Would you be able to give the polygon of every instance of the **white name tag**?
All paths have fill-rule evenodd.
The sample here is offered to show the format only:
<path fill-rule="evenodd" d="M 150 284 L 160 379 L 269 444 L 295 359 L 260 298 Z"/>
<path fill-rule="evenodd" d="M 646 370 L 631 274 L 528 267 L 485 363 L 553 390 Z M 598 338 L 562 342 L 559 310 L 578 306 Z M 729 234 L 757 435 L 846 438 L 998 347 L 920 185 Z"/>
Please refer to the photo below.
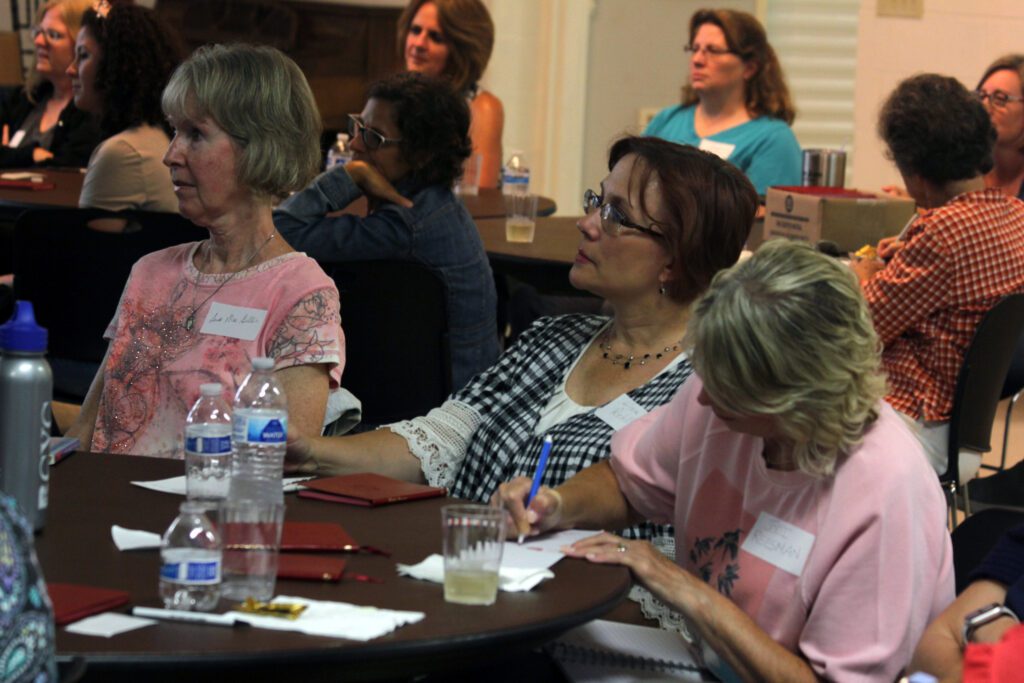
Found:
<path fill-rule="evenodd" d="M 761 512 L 754 526 L 741 546 L 741 549 L 795 576 L 800 576 L 815 539 L 814 535 L 766 512 Z"/>
<path fill-rule="evenodd" d="M 646 414 L 646 410 L 627 395 L 623 394 L 611 402 L 595 411 L 595 415 L 615 430 L 621 429 L 634 420 Z"/>
<path fill-rule="evenodd" d="M 21 129 L 16 131 L 13 136 L 9 139 L 8 147 L 12 148 L 16 148 L 19 146 L 25 135 L 25 131 Z"/>
<path fill-rule="evenodd" d="M 200 330 L 204 334 L 219 335 L 249 341 L 255 340 L 263 325 L 267 314 L 266 310 L 229 305 L 213 302 Z"/>
<path fill-rule="evenodd" d="M 699 145 L 699 149 L 709 152 L 724 160 L 727 160 L 735 148 L 734 144 L 725 143 L 702 138 Z"/>

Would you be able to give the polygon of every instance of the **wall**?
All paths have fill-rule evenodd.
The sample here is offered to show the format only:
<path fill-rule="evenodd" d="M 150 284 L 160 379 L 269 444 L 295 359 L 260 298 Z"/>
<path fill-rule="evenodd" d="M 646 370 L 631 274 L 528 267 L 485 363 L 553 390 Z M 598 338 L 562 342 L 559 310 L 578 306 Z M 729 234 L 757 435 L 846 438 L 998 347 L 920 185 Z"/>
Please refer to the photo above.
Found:
<path fill-rule="evenodd" d="M 858 151 L 853 170 L 859 187 L 870 189 L 886 184 L 900 182 L 899 175 L 884 155 L 884 147 L 874 131 L 880 105 L 900 80 L 916 73 L 928 71 L 946 74 L 957 78 L 972 90 L 987 64 L 1000 55 L 1009 52 L 1024 52 L 1024 2 L 1017 0 L 926 0 L 923 19 L 876 17 L 876 0 L 863 0 L 860 13 L 855 94 L 855 145 Z"/>

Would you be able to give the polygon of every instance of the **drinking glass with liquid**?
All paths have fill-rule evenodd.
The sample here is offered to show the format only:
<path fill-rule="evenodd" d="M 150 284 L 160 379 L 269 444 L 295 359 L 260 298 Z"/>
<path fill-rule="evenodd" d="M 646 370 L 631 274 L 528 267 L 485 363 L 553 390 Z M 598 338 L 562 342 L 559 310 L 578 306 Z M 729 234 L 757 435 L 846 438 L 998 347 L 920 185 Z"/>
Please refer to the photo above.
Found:
<path fill-rule="evenodd" d="M 446 601 L 469 605 L 489 605 L 495 603 L 499 579 L 499 573 L 505 538 L 506 513 L 503 509 L 480 505 L 455 505 L 442 508 L 442 521 L 444 564 L 444 592 Z"/>
<path fill-rule="evenodd" d="M 504 197 L 506 209 L 506 238 L 507 242 L 530 243 L 534 238 L 538 199 L 537 195 L 529 194 L 511 194 Z"/>

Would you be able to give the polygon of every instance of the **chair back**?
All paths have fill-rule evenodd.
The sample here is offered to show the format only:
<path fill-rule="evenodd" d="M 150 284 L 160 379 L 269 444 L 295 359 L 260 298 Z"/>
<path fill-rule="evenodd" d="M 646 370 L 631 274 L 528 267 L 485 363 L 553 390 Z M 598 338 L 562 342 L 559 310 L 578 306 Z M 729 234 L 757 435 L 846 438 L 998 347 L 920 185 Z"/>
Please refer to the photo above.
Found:
<path fill-rule="evenodd" d="M 320 262 L 321 267 L 336 283 L 340 295 L 342 324 L 346 342 L 346 362 L 341 384 L 362 401 L 363 424 L 375 426 L 422 415 L 441 404 L 451 392 L 452 385 L 447 306 L 447 287 L 439 275 L 424 265 L 409 261 L 377 260 L 345 262 Z"/>
<path fill-rule="evenodd" d="M 1002 299 L 986 313 L 976 330 L 958 375 L 949 427 L 949 445 L 946 472 L 940 476 L 940 481 L 960 485 L 958 455 L 961 448 L 983 453 L 989 451 L 993 421 L 1006 376 L 1024 326 L 1024 294 L 1011 294 Z"/>
<path fill-rule="evenodd" d="M 1024 512 L 997 508 L 991 508 L 979 511 L 967 518 L 952 531 L 953 558 L 956 591 L 958 595 L 968 586 L 968 576 L 986 556 L 1005 532 L 1024 524 Z"/>
<path fill-rule="evenodd" d="M 179 215 L 138 211 L 120 215 L 129 219 L 128 229 L 122 233 L 98 232 L 87 227 L 88 220 L 112 214 L 92 209 L 47 209 L 25 211 L 15 223 L 15 297 L 33 302 L 37 320 L 49 332 L 48 351 L 50 356 L 72 360 L 100 363 L 108 345 L 102 334 L 113 317 L 132 266 L 142 255 L 174 245 L 206 238 L 209 233 Z"/>

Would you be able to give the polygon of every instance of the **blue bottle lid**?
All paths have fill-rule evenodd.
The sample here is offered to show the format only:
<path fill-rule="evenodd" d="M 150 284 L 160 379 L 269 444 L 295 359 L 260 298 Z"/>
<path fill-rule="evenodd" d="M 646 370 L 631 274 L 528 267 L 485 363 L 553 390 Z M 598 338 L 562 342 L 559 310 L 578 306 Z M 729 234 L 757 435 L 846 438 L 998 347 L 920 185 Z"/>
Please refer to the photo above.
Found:
<path fill-rule="evenodd" d="M 6 324 L 0 326 L 0 351 L 29 352 L 45 352 L 47 345 L 47 330 L 39 326 L 35 320 L 32 302 L 20 300 L 16 302 L 14 314 Z"/>

